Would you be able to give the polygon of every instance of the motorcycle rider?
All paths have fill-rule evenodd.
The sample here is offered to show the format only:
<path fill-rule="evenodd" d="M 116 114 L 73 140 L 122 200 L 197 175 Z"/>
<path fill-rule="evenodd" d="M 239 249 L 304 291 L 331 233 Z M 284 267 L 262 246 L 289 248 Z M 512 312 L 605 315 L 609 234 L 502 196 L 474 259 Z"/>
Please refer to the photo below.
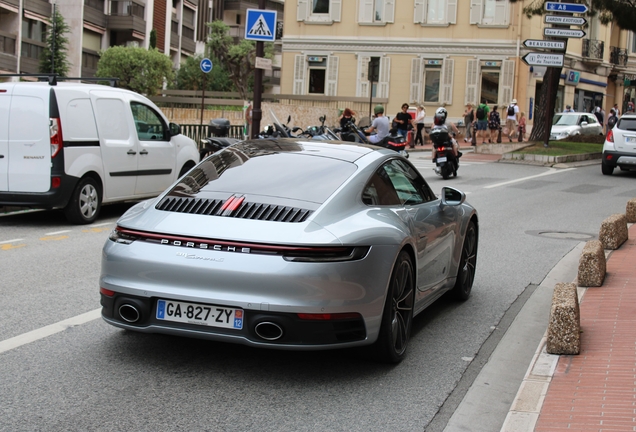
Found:
<path fill-rule="evenodd" d="M 446 129 L 455 133 L 460 133 L 454 123 L 447 121 L 447 109 L 441 107 L 436 110 L 434 118 L 434 123 L 435 127 L 445 127 Z M 453 155 L 457 158 L 460 156 L 459 147 L 456 140 L 451 136 L 452 147 L 453 151 Z M 434 144 L 432 147 L 432 160 L 435 161 L 436 157 L 436 149 Z"/>
<path fill-rule="evenodd" d="M 382 105 L 376 105 L 374 109 L 375 118 L 372 123 L 370 127 L 364 131 L 366 134 L 370 134 L 374 131 L 377 131 L 377 134 L 368 136 L 369 142 L 376 144 L 382 141 L 385 137 L 389 135 L 390 129 L 389 122 L 388 118 L 384 116 L 384 109 Z"/>

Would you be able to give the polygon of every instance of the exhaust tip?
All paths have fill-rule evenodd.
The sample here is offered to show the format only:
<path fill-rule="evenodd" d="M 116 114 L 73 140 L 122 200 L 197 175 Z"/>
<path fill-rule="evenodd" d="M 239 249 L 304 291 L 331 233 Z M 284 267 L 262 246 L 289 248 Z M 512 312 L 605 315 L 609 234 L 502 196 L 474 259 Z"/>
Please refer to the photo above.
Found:
<path fill-rule="evenodd" d="M 124 304 L 119 307 L 119 314 L 124 321 L 131 323 L 137 322 L 140 318 L 140 313 L 136 307 L 130 304 Z"/>
<path fill-rule="evenodd" d="M 261 338 L 268 341 L 274 341 L 280 339 L 283 335 L 283 329 L 277 324 L 270 322 L 259 322 L 254 328 L 255 333 Z"/>

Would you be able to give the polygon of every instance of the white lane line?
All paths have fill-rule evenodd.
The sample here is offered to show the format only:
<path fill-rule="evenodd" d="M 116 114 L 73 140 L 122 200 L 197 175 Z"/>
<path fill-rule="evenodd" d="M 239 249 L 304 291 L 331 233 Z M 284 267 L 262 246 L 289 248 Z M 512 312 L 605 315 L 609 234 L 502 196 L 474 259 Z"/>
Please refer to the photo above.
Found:
<path fill-rule="evenodd" d="M 99 227 L 109 225 L 110 225 L 114 222 L 105 222 L 107 223 L 102 223 L 98 224 L 90 225 L 90 228 Z"/>
<path fill-rule="evenodd" d="M 4 244 L 13 243 L 25 240 L 23 239 L 11 239 L 13 240 L 0 241 L 0 244 Z"/>
<path fill-rule="evenodd" d="M 60 230 L 62 231 L 58 231 L 44 234 L 47 236 L 59 235 L 60 234 L 71 232 L 71 230 Z"/>
<path fill-rule="evenodd" d="M 551 168 L 550 167 L 549 171 L 536 175 L 517 179 L 508 181 L 487 186 L 484 187 L 484 189 L 488 189 L 493 188 L 504 186 L 536 178 L 555 174 L 565 172 L 576 169 L 576 168 L 559 169 Z"/>
<path fill-rule="evenodd" d="M 87 323 L 100 317 L 101 315 L 101 307 L 92 311 L 55 323 L 0 342 L 0 353 L 8 351 L 63 331 L 71 327 Z"/>

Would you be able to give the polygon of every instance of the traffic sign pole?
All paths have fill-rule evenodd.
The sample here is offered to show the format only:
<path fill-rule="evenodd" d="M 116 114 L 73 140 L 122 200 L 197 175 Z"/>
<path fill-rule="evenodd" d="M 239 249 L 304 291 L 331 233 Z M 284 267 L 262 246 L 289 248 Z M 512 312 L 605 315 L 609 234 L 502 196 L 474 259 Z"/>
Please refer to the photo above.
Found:
<path fill-rule="evenodd" d="M 207 58 L 203 58 L 200 63 L 200 68 L 203 73 L 202 99 L 201 106 L 201 112 L 200 125 L 203 126 L 204 101 L 205 95 L 205 90 L 207 82 L 207 74 L 211 71 L 213 66 L 211 61 Z"/>
<path fill-rule="evenodd" d="M 262 115 L 262 109 L 261 109 L 263 85 L 263 69 L 255 69 L 254 80 L 254 93 L 253 100 L 251 133 L 249 138 L 254 138 L 259 134 Z M 264 42 L 259 40 L 260 41 L 256 41 L 256 57 L 264 57 Z M 265 9 L 265 0 L 258 0 L 258 8 L 262 10 Z"/>

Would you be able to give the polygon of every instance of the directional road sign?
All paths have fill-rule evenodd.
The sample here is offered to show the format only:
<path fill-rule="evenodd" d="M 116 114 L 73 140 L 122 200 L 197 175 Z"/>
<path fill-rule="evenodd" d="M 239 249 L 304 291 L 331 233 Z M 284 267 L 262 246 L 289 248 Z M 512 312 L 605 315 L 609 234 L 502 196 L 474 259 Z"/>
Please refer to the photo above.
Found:
<path fill-rule="evenodd" d="M 205 73 L 209 73 L 212 70 L 213 66 L 211 59 L 205 58 L 201 60 L 200 65 L 201 70 Z"/>
<path fill-rule="evenodd" d="M 544 28 L 544 36 L 547 36 L 563 38 L 581 38 L 585 36 L 587 32 L 580 30 L 575 30 L 555 28 Z"/>
<path fill-rule="evenodd" d="M 528 39 L 523 42 L 524 46 L 531 48 L 539 48 L 548 49 L 561 50 L 565 50 L 565 45 L 566 45 L 565 41 L 541 40 L 536 40 Z"/>
<path fill-rule="evenodd" d="M 277 12 L 275 11 L 252 9 L 247 9 L 245 33 L 245 39 L 250 40 L 273 42 L 275 41 L 276 31 L 276 22 Z"/>
<path fill-rule="evenodd" d="M 582 4 L 562 3 L 554 2 L 545 2 L 545 9 L 550 12 L 555 12 L 578 13 L 584 13 L 588 11 L 587 5 Z"/>
<path fill-rule="evenodd" d="M 562 67 L 564 63 L 564 54 L 540 53 L 532 52 L 523 56 L 522 59 L 527 65 L 532 66 L 560 67 Z"/>
<path fill-rule="evenodd" d="M 550 24 L 576 25 L 579 26 L 585 25 L 587 21 L 585 18 L 559 15 L 546 15 L 544 21 L 545 23 Z"/>

